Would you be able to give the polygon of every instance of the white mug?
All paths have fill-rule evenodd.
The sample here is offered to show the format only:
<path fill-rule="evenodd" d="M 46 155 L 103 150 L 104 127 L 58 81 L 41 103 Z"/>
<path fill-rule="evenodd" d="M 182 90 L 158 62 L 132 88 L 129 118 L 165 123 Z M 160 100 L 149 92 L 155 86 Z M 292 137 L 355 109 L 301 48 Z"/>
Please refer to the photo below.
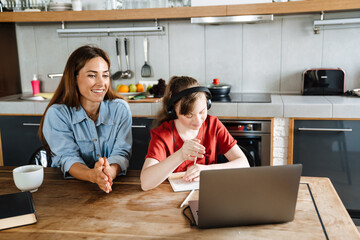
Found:
<path fill-rule="evenodd" d="M 36 192 L 43 182 L 44 174 L 43 166 L 39 165 L 26 165 L 15 168 L 13 171 L 13 176 L 15 184 L 18 189 L 22 191 L 27 191 Z"/>

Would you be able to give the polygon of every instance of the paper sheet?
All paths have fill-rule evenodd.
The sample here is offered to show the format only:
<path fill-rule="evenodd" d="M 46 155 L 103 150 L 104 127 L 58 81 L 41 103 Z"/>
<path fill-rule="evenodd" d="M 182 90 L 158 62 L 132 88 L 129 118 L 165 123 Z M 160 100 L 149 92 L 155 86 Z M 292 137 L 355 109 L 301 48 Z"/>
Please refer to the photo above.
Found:
<path fill-rule="evenodd" d="M 185 172 L 181 172 L 179 173 L 172 173 L 168 178 L 169 181 L 172 187 L 174 192 L 189 191 L 194 190 L 192 189 L 198 190 L 199 188 L 199 182 L 189 182 L 182 179 L 183 175 L 184 177 Z"/>

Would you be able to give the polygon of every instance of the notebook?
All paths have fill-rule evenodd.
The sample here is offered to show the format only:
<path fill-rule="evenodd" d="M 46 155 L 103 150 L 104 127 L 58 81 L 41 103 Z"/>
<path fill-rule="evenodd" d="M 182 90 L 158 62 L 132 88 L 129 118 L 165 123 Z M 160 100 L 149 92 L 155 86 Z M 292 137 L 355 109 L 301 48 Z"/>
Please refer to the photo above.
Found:
<path fill-rule="evenodd" d="M 269 166 L 246 168 L 201 171 L 200 177 L 199 200 L 188 202 L 195 221 L 199 228 L 205 228 L 226 227 L 247 225 L 266 224 L 280 223 L 292 221 L 294 218 L 302 167 L 301 163 L 296 165 L 274 166 Z"/>
<path fill-rule="evenodd" d="M 185 174 L 185 172 L 176 172 L 178 173 L 173 173 L 168 177 L 168 181 L 169 181 L 172 188 L 174 192 L 188 191 L 195 190 L 199 189 L 199 181 L 189 182 L 182 179 Z"/>
<path fill-rule="evenodd" d="M 0 195 L 0 230 L 26 225 L 33 224 L 37 222 L 37 218 L 33 202 L 32 196 L 30 192 L 26 191 L 27 192 L 21 192 L 10 194 Z"/>

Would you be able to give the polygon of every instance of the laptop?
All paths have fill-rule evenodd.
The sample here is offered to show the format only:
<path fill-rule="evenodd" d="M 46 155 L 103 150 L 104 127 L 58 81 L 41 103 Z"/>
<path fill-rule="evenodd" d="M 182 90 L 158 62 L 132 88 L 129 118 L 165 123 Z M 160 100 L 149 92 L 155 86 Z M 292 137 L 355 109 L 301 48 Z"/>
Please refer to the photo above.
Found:
<path fill-rule="evenodd" d="M 302 170 L 302 164 L 294 164 L 296 165 L 273 166 L 266 166 L 258 167 L 201 171 L 200 177 L 199 200 L 193 201 L 189 201 L 189 205 L 196 224 L 200 228 L 206 228 L 227 227 L 248 225 L 269 224 L 288 222 L 294 219 L 296 205 L 300 179 Z"/>

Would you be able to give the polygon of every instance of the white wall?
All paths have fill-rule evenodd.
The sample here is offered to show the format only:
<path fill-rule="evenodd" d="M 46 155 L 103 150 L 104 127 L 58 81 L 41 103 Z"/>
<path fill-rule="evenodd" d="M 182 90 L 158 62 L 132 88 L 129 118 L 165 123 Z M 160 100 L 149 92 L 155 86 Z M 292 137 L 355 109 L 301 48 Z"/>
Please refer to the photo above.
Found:
<path fill-rule="evenodd" d="M 360 88 L 360 28 L 354 28 L 322 31 L 318 34 L 314 34 L 312 28 L 314 18 L 319 20 L 319 14 L 276 17 L 274 22 L 257 24 L 205 25 L 190 24 L 190 20 L 179 20 L 159 21 L 159 25 L 165 26 L 165 34 L 156 36 L 149 36 L 149 64 L 153 67 L 154 76 L 149 79 L 141 79 L 141 68 L 144 63 L 142 43 L 143 36 L 129 36 L 130 42 L 130 69 L 135 72 L 135 78 L 128 80 L 114 81 L 113 86 L 121 82 L 127 84 L 137 82 L 141 80 L 156 80 L 160 78 L 167 80 L 174 75 L 189 75 L 194 77 L 204 84 L 211 83 L 213 78 L 219 78 L 221 82 L 231 84 L 233 92 L 301 93 L 302 72 L 308 68 L 327 67 L 331 68 L 342 67 L 346 72 L 346 89 Z M 56 32 L 56 28 L 61 28 L 61 23 L 18 23 L 16 26 L 20 66 L 23 92 L 31 92 L 31 86 L 30 82 L 33 74 L 38 73 L 43 81 L 42 86 L 43 92 L 50 92 L 56 89 L 59 79 L 49 79 L 45 76 L 49 73 L 58 73 L 63 71 L 67 59 L 71 52 L 78 47 L 85 44 L 95 44 L 109 53 L 112 63 L 112 72 L 118 71 L 115 49 L 115 37 L 59 37 Z M 135 21 L 133 22 L 102 22 L 80 23 L 66 23 L 66 28 L 117 27 L 142 26 L 154 26 L 152 21 Z M 125 69 L 125 58 L 122 54 L 122 68 Z M 336 17 L 343 14 L 339 13 L 331 16 Z M 351 16 L 351 12 L 344 15 Z"/>

